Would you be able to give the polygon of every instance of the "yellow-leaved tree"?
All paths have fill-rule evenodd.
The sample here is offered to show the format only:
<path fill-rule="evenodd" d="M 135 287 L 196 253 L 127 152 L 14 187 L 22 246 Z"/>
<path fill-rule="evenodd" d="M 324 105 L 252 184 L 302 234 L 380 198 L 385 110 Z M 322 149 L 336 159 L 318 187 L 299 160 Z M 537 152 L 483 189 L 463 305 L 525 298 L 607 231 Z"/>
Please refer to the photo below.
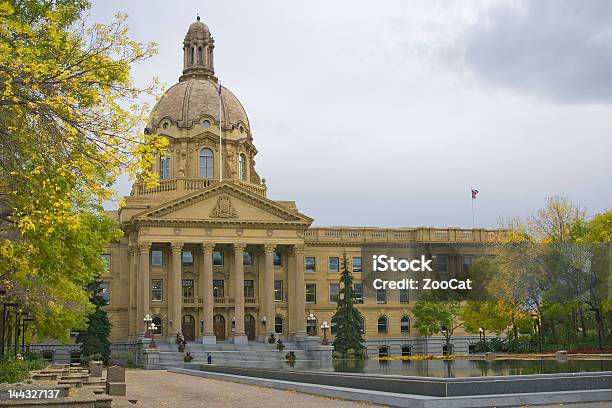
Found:
<path fill-rule="evenodd" d="M 137 87 L 130 75 L 131 67 L 155 54 L 155 44 L 143 44 L 129 39 L 125 15 L 118 15 L 111 25 L 96 24 L 88 26 L 83 17 L 90 5 L 85 0 L 0 0 L 0 295 L 3 301 L 16 301 L 35 318 L 33 325 L 39 335 L 66 339 L 70 328 L 83 327 L 92 308 L 85 286 L 105 270 L 100 255 L 109 242 L 122 236 L 115 221 L 104 214 L 101 203 L 113 196 L 112 186 L 118 175 L 125 172 L 151 184 L 157 178 L 151 171 L 151 163 L 166 148 L 167 140 L 143 132 L 148 106 L 140 101 L 143 96 L 157 92 L 156 80 L 143 87 Z"/>

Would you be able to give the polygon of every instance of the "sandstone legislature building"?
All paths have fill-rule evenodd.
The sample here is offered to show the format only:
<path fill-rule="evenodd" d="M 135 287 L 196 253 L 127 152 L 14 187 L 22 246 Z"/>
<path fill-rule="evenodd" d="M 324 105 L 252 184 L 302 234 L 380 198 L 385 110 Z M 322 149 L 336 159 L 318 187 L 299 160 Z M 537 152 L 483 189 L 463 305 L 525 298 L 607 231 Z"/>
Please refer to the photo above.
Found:
<path fill-rule="evenodd" d="M 258 152 L 247 113 L 237 97 L 217 80 L 214 68 L 214 41 L 208 28 L 199 18 L 188 29 L 183 42 L 183 70 L 178 82 L 167 90 L 154 108 L 146 131 L 163 135 L 170 140 L 169 152 L 153 165 L 160 178 L 158 186 L 151 188 L 136 182 L 122 209 L 115 213 L 125 234 L 120 242 L 112 244 L 104 256 L 108 262 L 108 272 L 103 277 L 103 289 L 112 326 L 111 341 L 118 343 L 136 340 L 145 332 L 144 316 L 149 314 L 156 325 L 155 336 L 158 342 L 172 342 L 179 330 L 187 341 L 209 344 L 223 343 L 246 344 L 266 341 L 271 332 L 288 343 L 309 334 L 321 337 L 321 322 L 331 322 L 338 299 L 342 255 L 346 253 L 354 277 L 358 306 L 364 317 L 362 328 L 370 353 L 442 353 L 442 338 L 428 338 L 429 346 L 424 347 L 425 339 L 413 328 L 411 311 L 414 301 L 406 290 L 379 290 L 368 296 L 362 273 L 370 248 L 406 248 L 414 258 L 426 253 L 434 259 L 436 277 L 450 277 L 468 268 L 473 258 L 486 253 L 497 232 L 480 229 L 312 227 L 313 219 L 301 212 L 295 202 L 268 197 L 265 179 L 256 171 L 255 158 Z M 473 336 L 457 336 L 452 340 L 458 352 L 466 352 Z"/>

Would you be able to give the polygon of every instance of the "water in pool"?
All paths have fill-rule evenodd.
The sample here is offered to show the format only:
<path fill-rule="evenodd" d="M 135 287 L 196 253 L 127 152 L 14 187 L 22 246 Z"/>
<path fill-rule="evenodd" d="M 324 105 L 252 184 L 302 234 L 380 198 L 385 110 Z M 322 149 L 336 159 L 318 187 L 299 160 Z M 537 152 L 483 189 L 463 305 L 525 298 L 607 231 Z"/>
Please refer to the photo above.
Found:
<path fill-rule="evenodd" d="M 612 371 L 612 360 L 572 360 L 565 362 L 561 362 L 554 360 L 499 360 L 491 362 L 480 360 L 449 360 L 389 361 L 367 360 L 363 361 L 347 360 L 334 360 L 333 363 L 328 362 L 305 360 L 299 360 L 291 364 L 284 362 L 250 362 L 246 361 L 223 364 L 244 367 L 289 370 L 327 372 L 364 373 L 368 374 L 434 377 L 469 377 L 542 374 Z"/>

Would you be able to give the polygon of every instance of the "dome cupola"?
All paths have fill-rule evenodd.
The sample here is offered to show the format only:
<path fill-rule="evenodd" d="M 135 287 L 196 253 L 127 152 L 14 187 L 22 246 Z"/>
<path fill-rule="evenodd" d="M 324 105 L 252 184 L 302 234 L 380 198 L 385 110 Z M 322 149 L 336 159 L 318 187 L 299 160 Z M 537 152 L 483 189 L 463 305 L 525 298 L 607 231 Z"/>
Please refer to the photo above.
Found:
<path fill-rule="evenodd" d="M 197 21 L 191 24 L 185 37 L 183 43 L 183 63 L 184 61 L 183 74 L 179 80 L 182 81 L 192 78 L 209 78 L 214 77 L 214 40 L 207 25 L 203 23 L 198 14 Z"/>

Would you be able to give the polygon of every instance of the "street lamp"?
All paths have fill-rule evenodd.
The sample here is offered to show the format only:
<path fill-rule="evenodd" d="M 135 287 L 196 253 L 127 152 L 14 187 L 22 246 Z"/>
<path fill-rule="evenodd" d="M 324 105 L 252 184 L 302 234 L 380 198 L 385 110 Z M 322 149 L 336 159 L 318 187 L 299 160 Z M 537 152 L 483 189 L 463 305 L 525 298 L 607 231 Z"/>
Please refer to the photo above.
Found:
<path fill-rule="evenodd" d="M 35 319 L 31 317 L 27 317 L 27 314 L 26 317 L 22 319 L 22 328 L 21 332 L 22 336 L 22 343 L 21 350 L 23 354 L 25 351 L 25 335 L 28 328 L 28 322 L 31 322 Z"/>
<path fill-rule="evenodd" d="M 157 348 L 154 338 L 155 331 L 157 327 L 152 321 L 149 327 L 149 328 L 151 335 L 151 340 L 149 344 L 149 348 Z"/>
<path fill-rule="evenodd" d="M 145 326 L 145 338 L 149 336 L 150 332 L 149 333 L 150 327 L 150 323 L 151 325 L 152 320 L 151 316 L 148 314 L 146 314 L 143 319 Z"/>
<path fill-rule="evenodd" d="M 481 328 L 480 326 L 479 331 L 479 337 L 480 341 L 483 341 L 484 343 L 485 337 L 485 332 L 482 326 Z"/>
<path fill-rule="evenodd" d="M 311 312 L 307 318 L 308 328 L 308 335 L 310 336 L 314 336 L 315 334 L 315 329 L 314 331 L 315 326 L 316 318 Z"/>
<path fill-rule="evenodd" d="M 327 340 L 326 333 L 330 326 L 329 326 L 328 322 L 324 320 L 321 326 L 322 331 L 324 336 L 321 344 L 324 345 L 329 345 L 328 338 Z"/>

